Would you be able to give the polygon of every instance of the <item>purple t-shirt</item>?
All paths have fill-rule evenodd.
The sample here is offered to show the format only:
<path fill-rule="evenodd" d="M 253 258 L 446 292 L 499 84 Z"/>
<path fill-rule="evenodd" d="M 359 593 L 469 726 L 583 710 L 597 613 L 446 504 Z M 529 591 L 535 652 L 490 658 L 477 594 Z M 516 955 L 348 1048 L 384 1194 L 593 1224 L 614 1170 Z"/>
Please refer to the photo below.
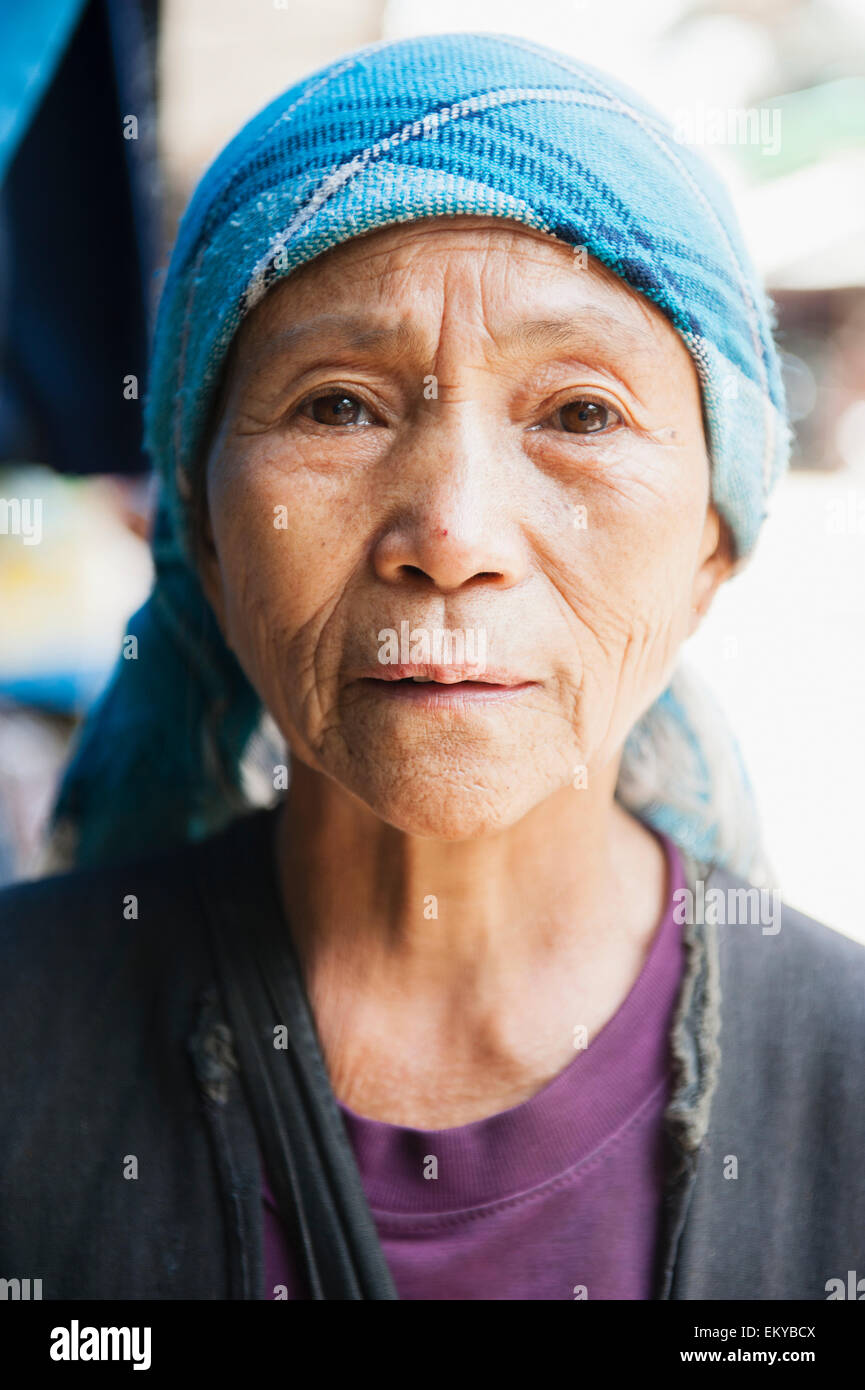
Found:
<path fill-rule="evenodd" d="M 638 978 L 616 1014 L 553 1080 L 518 1106 L 467 1124 L 442 1130 L 421 1130 L 368 1119 L 339 1104 L 384 1252 L 401 1300 L 651 1299 L 663 1176 L 662 1117 L 669 1091 L 668 1037 L 683 967 L 681 928 L 674 922 L 672 893 L 685 885 L 681 857 L 670 840 L 662 836 L 668 860 L 668 904 Z M 266 1297 L 305 1297 L 266 1176 L 263 1182 Z"/>

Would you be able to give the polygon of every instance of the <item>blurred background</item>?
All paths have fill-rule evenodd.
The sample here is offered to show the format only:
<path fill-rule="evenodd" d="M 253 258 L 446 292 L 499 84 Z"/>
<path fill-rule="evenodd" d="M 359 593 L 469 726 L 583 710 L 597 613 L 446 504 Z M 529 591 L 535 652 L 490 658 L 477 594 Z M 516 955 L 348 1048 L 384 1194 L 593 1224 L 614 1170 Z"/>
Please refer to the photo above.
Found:
<path fill-rule="evenodd" d="M 246 119 L 296 79 L 367 41 L 435 31 L 476 30 L 513 33 L 559 48 L 612 73 L 646 95 L 719 169 L 733 195 L 749 245 L 777 307 L 778 333 L 796 438 L 793 468 L 778 490 L 756 554 L 744 573 L 726 586 L 686 655 L 711 683 L 739 736 L 764 820 L 769 854 L 786 901 L 865 941 L 859 870 L 865 824 L 865 338 L 865 3 L 861 0 L 582 0 L 315 0 L 33 0 L 0 9 L 0 884 L 38 872 L 46 822 L 70 738 L 110 673 L 129 617 L 150 589 L 147 537 L 154 495 L 139 441 L 152 317 L 180 214 L 206 165 Z"/>

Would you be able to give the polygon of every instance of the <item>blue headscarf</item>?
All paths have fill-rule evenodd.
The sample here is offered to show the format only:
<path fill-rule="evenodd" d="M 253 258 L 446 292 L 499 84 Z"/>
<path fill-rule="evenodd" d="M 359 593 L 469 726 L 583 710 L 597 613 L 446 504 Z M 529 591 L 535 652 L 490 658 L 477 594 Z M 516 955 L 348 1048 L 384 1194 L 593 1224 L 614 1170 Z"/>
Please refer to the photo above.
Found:
<path fill-rule="evenodd" d="M 162 483 L 154 540 L 156 575 L 152 596 L 131 622 L 138 656 L 121 657 L 107 690 L 87 721 L 59 796 L 55 827 L 61 855 L 82 864 L 135 855 L 213 832 L 250 804 L 248 756 L 263 717 L 260 703 L 223 640 L 195 576 L 189 503 L 204 432 L 225 359 L 239 324 L 275 282 L 329 248 L 371 229 L 438 215 L 480 214 L 512 219 L 584 249 L 661 308 L 692 353 L 701 386 L 710 458 L 712 499 L 732 531 L 741 563 L 755 544 L 771 489 L 787 462 L 789 439 L 770 308 L 748 258 L 726 194 L 711 170 L 633 93 L 583 63 L 513 36 L 459 34 L 377 43 L 333 63 L 289 90 L 251 120 L 215 161 L 195 192 L 180 229 L 160 302 L 146 409 L 146 445 Z M 625 804 L 696 858 L 757 878 L 762 869 L 753 803 L 735 743 L 710 699 L 680 672 L 632 731 L 625 746 L 617 794 Z"/>

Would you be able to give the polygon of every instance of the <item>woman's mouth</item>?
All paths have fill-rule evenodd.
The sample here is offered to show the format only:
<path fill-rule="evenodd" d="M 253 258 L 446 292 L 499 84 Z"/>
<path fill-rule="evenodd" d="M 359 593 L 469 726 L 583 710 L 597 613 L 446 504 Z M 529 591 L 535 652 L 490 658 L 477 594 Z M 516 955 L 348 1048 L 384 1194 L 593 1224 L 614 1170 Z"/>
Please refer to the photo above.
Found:
<path fill-rule="evenodd" d="M 357 683 L 379 697 L 422 708 L 438 709 L 499 702 L 519 698 L 538 683 L 504 671 L 480 671 L 476 668 L 443 667 L 416 665 L 388 667 L 379 674 L 364 674 Z"/>

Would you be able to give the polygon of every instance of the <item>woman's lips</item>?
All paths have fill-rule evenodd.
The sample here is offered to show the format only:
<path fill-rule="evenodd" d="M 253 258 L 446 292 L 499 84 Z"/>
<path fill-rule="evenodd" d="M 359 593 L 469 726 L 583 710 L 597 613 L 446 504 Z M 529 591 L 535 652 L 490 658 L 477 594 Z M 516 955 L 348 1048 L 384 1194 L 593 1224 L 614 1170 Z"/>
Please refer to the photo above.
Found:
<path fill-rule="evenodd" d="M 504 671 L 418 665 L 404 666 L 394 665 L 360 677 L 358 683 L 379 697 L 423 708 L 458 708 L 462 705 L 472 705 L 499 702 L 518 698 L 538 683 Z"/>

